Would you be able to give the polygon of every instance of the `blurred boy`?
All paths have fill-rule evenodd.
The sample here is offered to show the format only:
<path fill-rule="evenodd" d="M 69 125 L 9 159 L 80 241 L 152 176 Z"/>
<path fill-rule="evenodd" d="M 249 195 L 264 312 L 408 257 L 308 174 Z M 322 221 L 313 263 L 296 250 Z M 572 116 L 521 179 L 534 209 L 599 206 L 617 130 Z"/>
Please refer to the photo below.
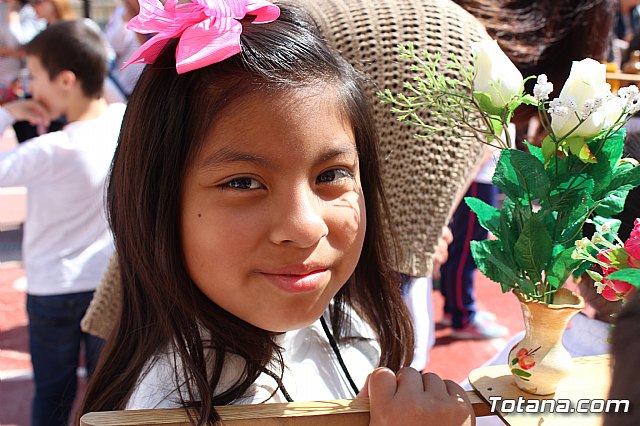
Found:
<path fill-rule="evenodd" d="M 65 21 L 50 25 L 26 46 L 27 64 L 31 74 L 31 91 L 34 99 L 9 102 L 0 109 L 0 132 L 17 120 L 26 120 L 44 130 L 53 118 L 65 115 L 69 123 L 60 131 L 41 135 L 11 151 L 0 153 L 0 186 L 27 186 L 27 211 L 24 230 L 23 255 L 27 280 L 27 310 L 29 321 L 29 342 L 34 374 L 35 392 L 32 409 L 32 425 L 66 425 L 75 395 L 81 341 L 84 347 L 88 375 L 92 372 L 102 346 L 101 339 L 81 333 L 79 323 L 103 274 L 113 250 L 113 243 L 104 211 L 103 196 L 105 181 L 114 152 L 125 107 L 121 104 L 108 105 L 102 95 L 107 63 L 104 43 L 100 35 L 81 21 Z"/>

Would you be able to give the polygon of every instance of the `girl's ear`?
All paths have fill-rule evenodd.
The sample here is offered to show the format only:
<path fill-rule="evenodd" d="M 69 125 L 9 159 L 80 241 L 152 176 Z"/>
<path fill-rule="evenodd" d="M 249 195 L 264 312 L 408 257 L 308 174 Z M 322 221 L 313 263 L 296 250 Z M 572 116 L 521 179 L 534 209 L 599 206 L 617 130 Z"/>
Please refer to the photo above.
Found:
<path fill-rule="evenodd" d="M 64 89 L 68 90 L 75 86 L 78 80 L 74 72 L 67 70 L 63 70 L 55 77 L 55 81 Z"/>

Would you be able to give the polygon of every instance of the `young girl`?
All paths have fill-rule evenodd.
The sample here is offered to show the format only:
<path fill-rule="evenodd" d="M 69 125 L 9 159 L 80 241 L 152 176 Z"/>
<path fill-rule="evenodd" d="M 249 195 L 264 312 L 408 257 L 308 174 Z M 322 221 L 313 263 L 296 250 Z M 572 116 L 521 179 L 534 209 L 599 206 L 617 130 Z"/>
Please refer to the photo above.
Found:
<path fill-rule="evenodd" d="M 129 100 L 108 189 L 109 212 L 120 263 L 123 290 L 121 316 L 90 385 L 81 412 L 180 406 L 197 408 L 197 425 L 219 419 L 213 405 L 291 401 L 370 397 L 372 424 L 422 424 L 435 417 L 439 424 L 472 424 L 473 415 L 463 390 L 454 383 L 407 368 L 414 347 L 410 317 L 404 306 L 384 227 L 386 207 L 381 184 L 374 127 L 368 101 L 354 70 L 324 42 L 317 28 L 302 11 L 292 6 L 277 7 L 264 1 L 213 2 L 230 10 L 242 4 L 241 16 L 212 20 L 204 2 L 178 4 L 170 0 L 158 13 L 167 27 L 149 21 L 143 26 L 157 33 L 143 48 L 139 57 L 149 62 Z M 207 21 L 185 31 L 185 16 Z"/>

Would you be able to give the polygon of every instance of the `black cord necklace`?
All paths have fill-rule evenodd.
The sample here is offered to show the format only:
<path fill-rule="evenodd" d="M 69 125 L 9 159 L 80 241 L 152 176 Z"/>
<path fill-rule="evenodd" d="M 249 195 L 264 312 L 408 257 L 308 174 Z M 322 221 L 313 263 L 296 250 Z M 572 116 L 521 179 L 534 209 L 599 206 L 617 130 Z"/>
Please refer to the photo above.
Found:
<path fill-rule="evenodd" d="M 352 378 L 346 365 L 341 355 L 338 345 L 329 329 L 324 317 L 321 317 L 320 320 L 323 330 L 329 341 L 331 347 L 346 378 L 354 393 L 353 396 L 355 396 L 359 393 L 359 389 Z M 288 402 L 294 402 L 293 398 L 289 394 L 280 377 L 272 371 L 265 368 L 262 368 L 264 372 L 275 380 L 280 390 L 287 401 Z"/>

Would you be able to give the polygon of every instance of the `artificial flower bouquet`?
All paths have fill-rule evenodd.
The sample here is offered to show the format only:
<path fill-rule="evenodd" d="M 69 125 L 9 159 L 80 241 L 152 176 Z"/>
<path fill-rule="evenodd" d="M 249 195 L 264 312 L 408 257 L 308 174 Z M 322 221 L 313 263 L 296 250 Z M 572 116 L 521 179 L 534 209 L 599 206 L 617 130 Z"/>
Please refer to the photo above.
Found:
<path fill-rule="evenodd" d="M 527 299 L 553 304 L 556 291 L 562 287 L 572 274 L 577 277 L 598 261 L 592 249 L 584 248 L 591 256 L 575 256 L 576 242 L 582 241 L 584 224 L 592 221 L 603 240 L 612 241 L 620 222 L 610 217 L 622 211 L 627 193 L 640 184 L 640 168 L 635 160 L 622 158 L 626 121 L 640 109 L 640 95 L 636 86 L 621 88 L 615 96 L 606 82 L 606 66 L 590 58 L 575 62 L 558 98 L 549 100 L 553 87 L 544 74 L 538 76 L 532 94 L 525 93 L 524 83 L 535 76 L 525 79 L 494 41 L 474 43 L 475 66 L 463 67 L 453 55 L 443 67 L 440 55 L 418 54 L 411 45 L 400 47 L 402 58 L 409 61 L 414 74 L 413 81 L 404 83 L 404 93 L 395 94 L 388 90 L 379 94 L 383 102 L 391 105 L 399 119 L 415 124 L 419 130 L 417 136 L 428 138 L 429 134 L 453 127 L 465 127 L 476 139 L 500 149 L 493 182 L 504 194 L 504 202 L 499 209 L 475 198 L 464 199 L 484 227 L 497 238 L 472 242 L 471 250 L 478 268 L 489 278 L 501 284 L 503 292 L 516 291 Z M 527 152 L 514 148 L 508 132 L 504 132 L 518 107 L 525 104 L 537 106 L 540 123 L 548 134 L 539 147 L 526 143 Z"/>

